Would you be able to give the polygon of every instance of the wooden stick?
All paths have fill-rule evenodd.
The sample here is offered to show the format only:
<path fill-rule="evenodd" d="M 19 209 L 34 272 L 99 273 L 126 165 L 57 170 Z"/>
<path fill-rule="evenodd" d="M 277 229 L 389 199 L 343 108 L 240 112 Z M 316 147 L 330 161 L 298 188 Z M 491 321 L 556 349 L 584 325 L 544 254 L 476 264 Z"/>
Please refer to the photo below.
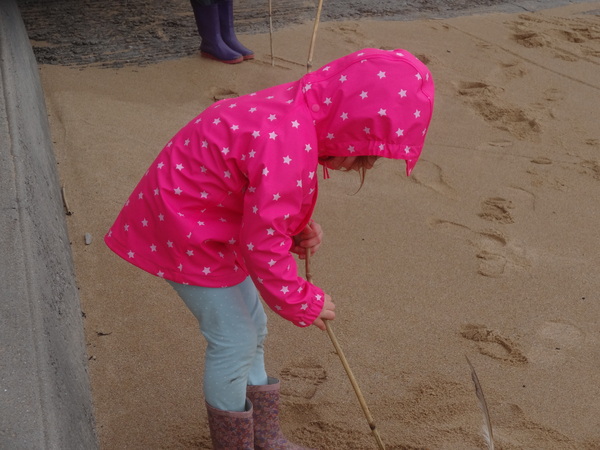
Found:
<path fill-rule="evenodd" d="M 328 320 L 324 320 L 326 330 L 346 372 L 357 397 L 364 414 L 367 420 L 368 424 L 380 450 L 385 450 L 385 447 L 382 441 L 375 423 L 360 389 L 347 360 Z M 305 264 L 306 280 L 312 283 L 312 276 L 310 268 L 310 249 L 307 249 Z"/>
<path fill-rule="evenodd" d="M 272 0 L 269 0 L 269 24 L 270 42 L 271 62 L 272 66 L 274 66 L 274 62 L 273 41 L 273 33 L 272 12 Z"/>
<path fill-rule="evenodd" d="M 309 52 L 307 63 L 307 72 L 310 72 L 312 68 L 312 61 L 314 50 L 316 39 L 317 31 L 320 19 L 323 4 L 323 0 L 319 0 L 316 17 L 315 19 L 312 37 Z"/>

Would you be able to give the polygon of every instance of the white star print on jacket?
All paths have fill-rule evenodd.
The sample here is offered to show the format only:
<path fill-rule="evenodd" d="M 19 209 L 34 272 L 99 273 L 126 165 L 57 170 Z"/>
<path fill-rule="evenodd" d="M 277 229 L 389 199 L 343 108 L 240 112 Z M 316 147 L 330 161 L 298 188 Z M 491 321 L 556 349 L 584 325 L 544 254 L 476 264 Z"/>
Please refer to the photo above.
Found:
<path fill-rule="evenodd" d="M 105 238 L 106 244 L 123 259 L 150 273 L 179 283 L 210 287 L 226 287 L 239 284 L 250 274 L 267 306 L 297 326 L 308 326 L 317 318 L 323 307 L 324 291 L 299 277 L 295 260 L 290 252 L 294 236 L 302 231 L 310 220 L 317 198 L 318 157 L 371 155 L 406 160 L 407 174 L 412 170 L 421 152 L 433 110 L 434 85 L 428 68 L 406 50 L 365 49 L 339 59 L 295 81 L 233 99 L 221 100 L 208 108 L 179 131 L 158 155 L 127 201 Z"/>

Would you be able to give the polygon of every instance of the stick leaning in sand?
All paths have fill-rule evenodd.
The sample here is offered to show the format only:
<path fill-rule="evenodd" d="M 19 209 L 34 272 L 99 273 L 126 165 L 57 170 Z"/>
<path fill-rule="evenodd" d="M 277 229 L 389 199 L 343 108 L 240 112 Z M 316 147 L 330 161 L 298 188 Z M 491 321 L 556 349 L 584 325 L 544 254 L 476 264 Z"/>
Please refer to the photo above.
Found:
<path fill-rule="evenodd" d="M 314 50 L 316 39 L 317 32 L 321 14 L 323 2 L 323 0 L 319 0 L 317 11 L 314 24 L 310 47 L 309 46 L 309 51 L 307 63 L 307 72 L 310 72 L 312 68 L 312 61 Z"/>
<path fill-rule="evenodd" d="M 274 61 L 273 40 L 273 32 L 272 11 L 272 0 L 269 0 L 268 4 L 269 8 L 269 29 L 270 45 L 271 61 L 271 65 L 274 66 Z"/>
<path fill-rule="evenodd" d="M 379 449 L 385 449 L 374 420 L 371 414 L 356 380 L 338 341 L 328 320 L 323 320 L 325 324 L 327 332 L 346 372 L 358 399 L 372 433 L 377 443 Z M 310 268 L 310 251 L 307 251 L 306 255 L 305 264 L 306 277 L 307 281 L 312 282 L 312 274 Z"/>
<path fill-rule="evenodd" d="M 356 394 L 364 414 L 374 437 L 380 450 L 386 450 L 375 423 L 356 380 L 338 341 L 328 320 L 323 320 L 326 326 L 326 330 L 333 345 L 349 378 L 351 384 Z M 322 9 L 323 0 L 319 0 L 308 57 L 307 64 L 307 72 L 310 72 L 312 67 L 312 61 L 316 39 L 317 31 Z M 310 251 L 306 251 L 305 268 L 306 278 L 308 282 L 312 282 L 312 274 L 310 268 Z"/>

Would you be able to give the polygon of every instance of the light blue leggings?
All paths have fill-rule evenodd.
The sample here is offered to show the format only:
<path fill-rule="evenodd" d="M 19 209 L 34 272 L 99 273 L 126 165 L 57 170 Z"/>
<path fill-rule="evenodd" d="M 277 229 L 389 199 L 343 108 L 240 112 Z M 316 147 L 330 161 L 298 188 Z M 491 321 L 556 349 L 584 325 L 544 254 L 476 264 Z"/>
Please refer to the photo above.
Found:
<path fill-rule="evenodd" d="M 180 284 L 168 281 L 199 321 L 200 329 L 207 342 L 203 385 L 205 400 L 213 407 L 227 411 L 245 411 L 246 385 L 263 385 L 268 383 L 264 362 L 264 343 L 267 333 L 267 317 L 252 280 L 248 278 L 243 282 L 233 287 L 221 288 L 211 288 Z"/>

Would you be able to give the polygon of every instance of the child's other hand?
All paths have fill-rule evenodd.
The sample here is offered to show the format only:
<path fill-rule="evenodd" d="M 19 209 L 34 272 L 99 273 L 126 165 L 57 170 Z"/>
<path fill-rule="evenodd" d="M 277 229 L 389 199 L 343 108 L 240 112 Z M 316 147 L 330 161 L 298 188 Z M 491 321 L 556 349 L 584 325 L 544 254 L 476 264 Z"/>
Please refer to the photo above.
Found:
<path fill-rule="evenodd" d="M 312 325 L 313 325 L 324 331 L 326 330 L 326 328 L 324 320 L 335 320 L 335 305 L 332 301 L 329 295 L 325 294 L 324 306 L 320 314 L 317 319 L 316 318 Z"/>
<path fill-rule="evenodd" d="M 310 249 L 312 255 L 316 252 L 322 243 L 323 231 L 319 224 L 311 220 L 300 234 L 293 237 L 294 245 L 291 250 L 293 252 L 299 255 L 299 258 L 303 260 L 306 256 L 307 249 Z"/>

